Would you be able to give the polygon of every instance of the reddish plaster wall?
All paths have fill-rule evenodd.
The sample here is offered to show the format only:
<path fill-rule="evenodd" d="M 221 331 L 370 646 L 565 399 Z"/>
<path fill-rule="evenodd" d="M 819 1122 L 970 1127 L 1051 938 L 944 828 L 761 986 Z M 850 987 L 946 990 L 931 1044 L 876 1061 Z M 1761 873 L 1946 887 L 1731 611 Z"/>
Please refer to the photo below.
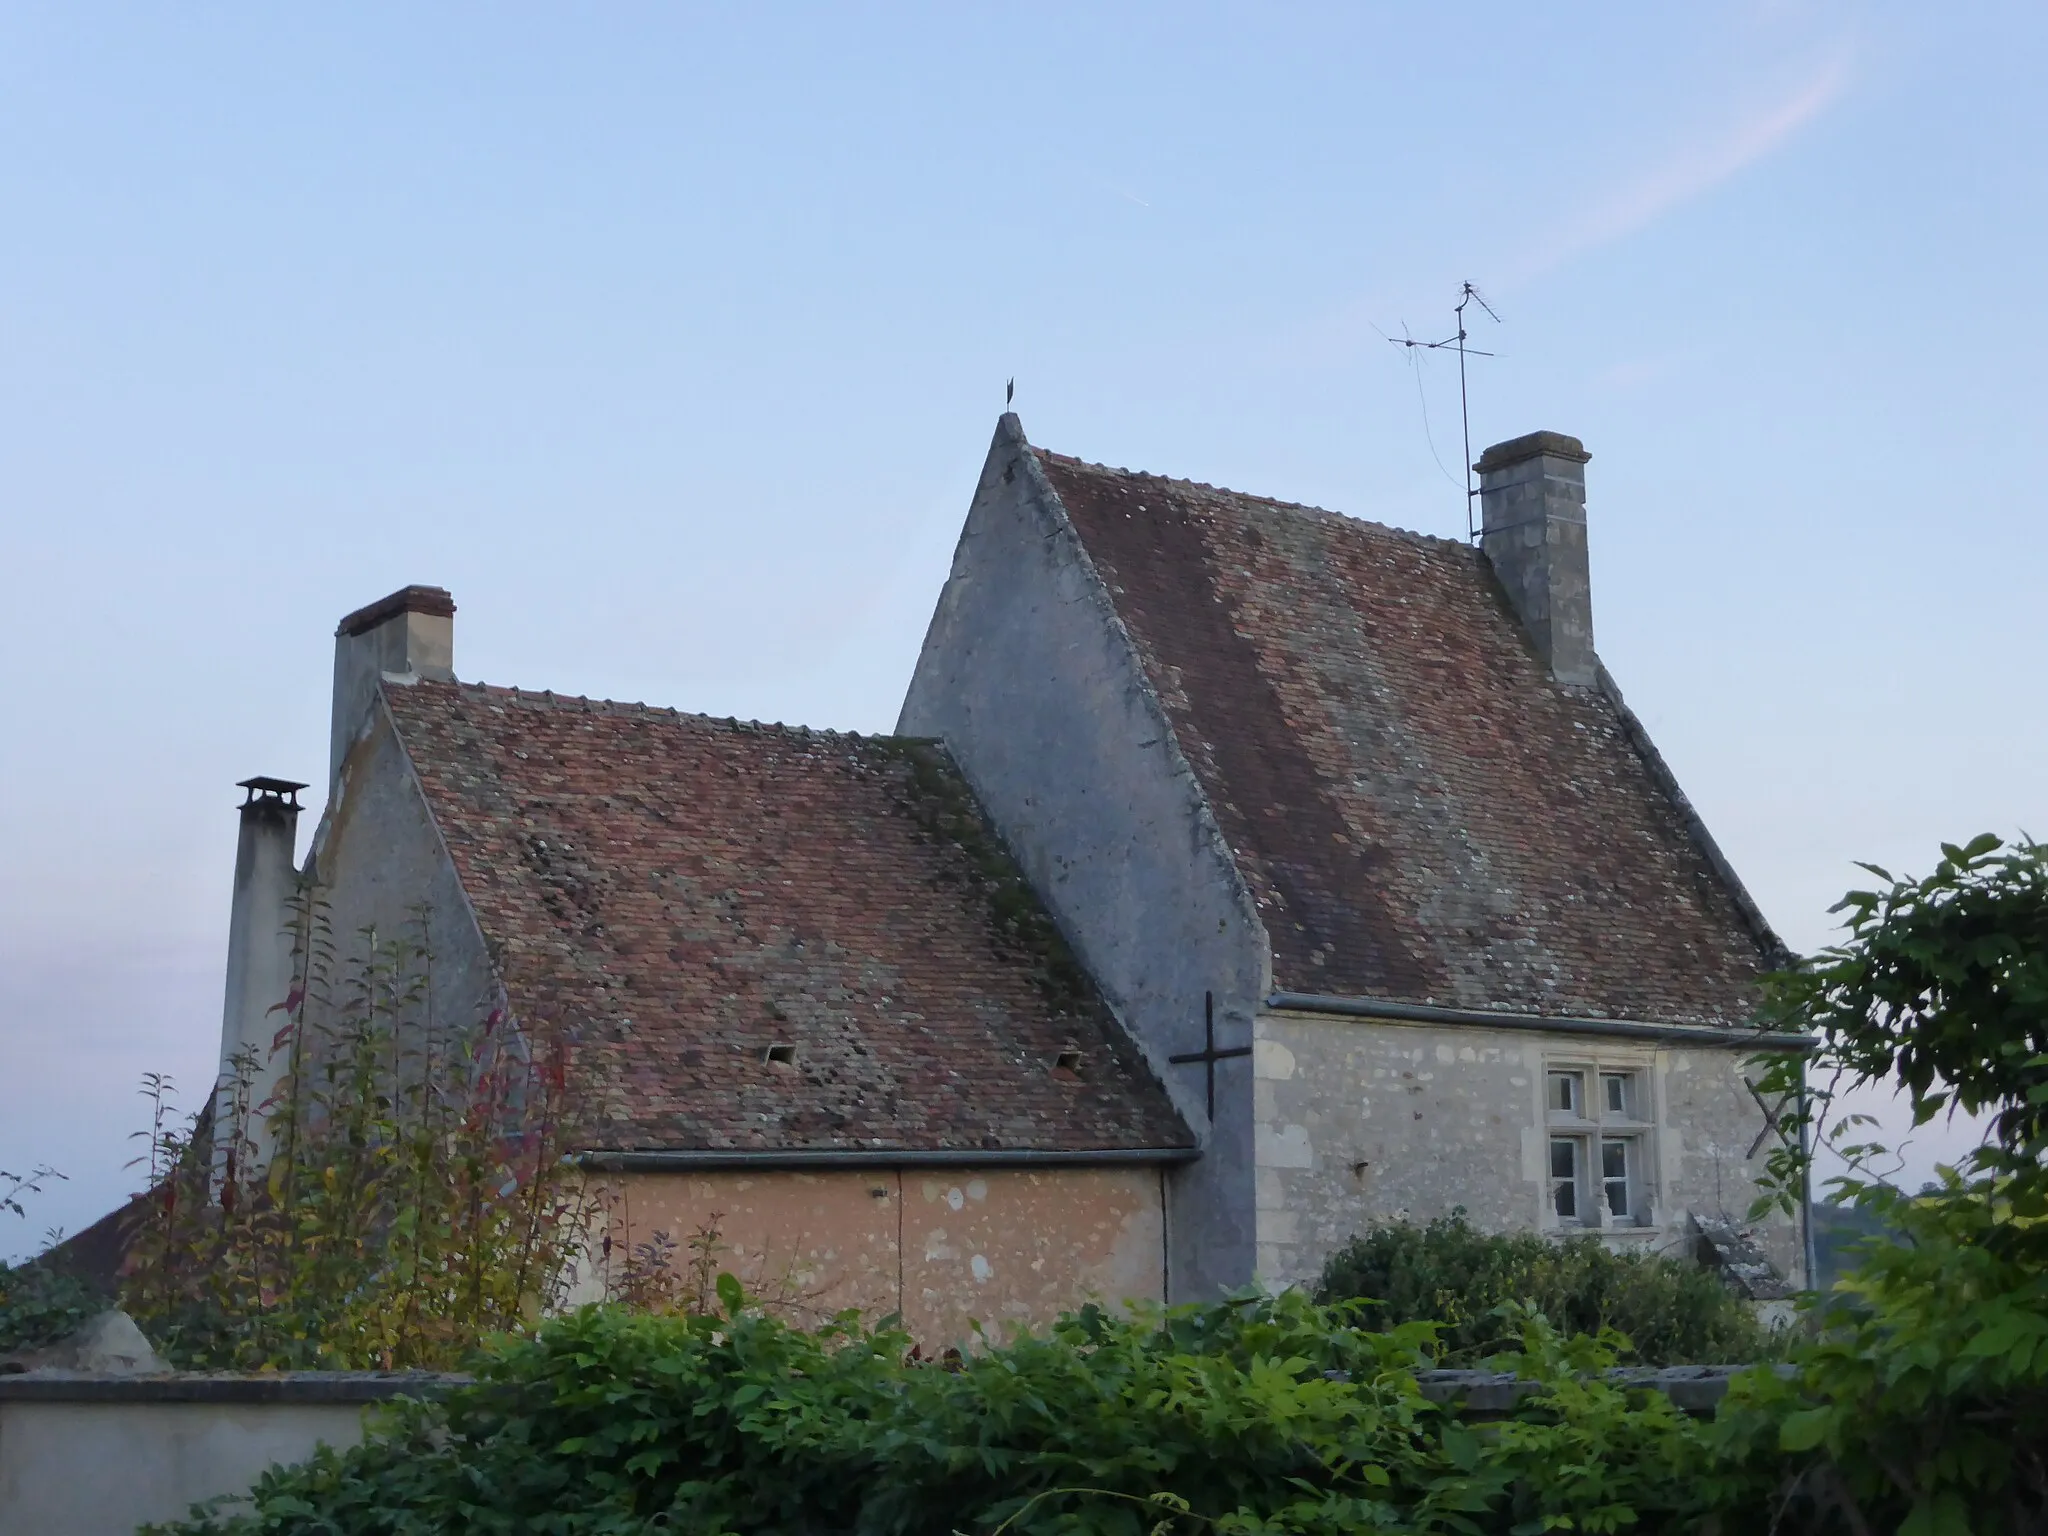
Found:
<path fill-rule="evenodd" d="M 687 1271 L 692 1234 L 717 1230 L 716 1264 L 784 1311 L 813 1319 L 855 1307 L 872 1321 L 896 1311 L 919 1342 L 935 1349 L 971 1339 L 974 1321 L 998 1337 L 1013 1326 L 1042 1324 L 1087 1301 L 1162 1300 L 1164 1292 L 1165 1236 L 1160 1170 L 1151 1167 L 637 1174 L 609 1180 L 611 1279 L 616 1282 L 623 1256 L 661 1232 L 674 1244 L 673 1271 Z"/>

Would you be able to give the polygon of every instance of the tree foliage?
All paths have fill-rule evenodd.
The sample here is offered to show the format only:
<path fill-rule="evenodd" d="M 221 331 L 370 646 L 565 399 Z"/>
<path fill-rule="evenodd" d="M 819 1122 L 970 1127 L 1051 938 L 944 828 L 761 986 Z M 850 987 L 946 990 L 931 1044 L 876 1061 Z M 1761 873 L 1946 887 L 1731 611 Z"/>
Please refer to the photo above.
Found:
<path fill-rule="evenodd" d="M 1811 1173 L 1811 1147 L 1833 1146 L 1851 1170 L 1834 1183 L 1901 1240 L 1862 1244 L 1858 1270 L 1812 1306 L 1816 1341 L 1802 1352 L 1796 1382 L 1750 1382 L 1724 1417 L 1730 1455 L 1789 1456 L 1785 1495 L 1826 1530 L 1934 1536 L 1972 1532 L 2024 1534 L 2048 1529 L 2048 1181 L 2048 847 L 2027 840 L 2008 846 L 1988 835 L 1944 849 L 1933 873 L 1916 881 L 1865 865 L 1884 884 L 1844 897 L 1846 939 L 1772 982 L 1769 1010 L 1777 1024 L 1810 1032 L 1818 1043 L 1804 1077 L 1783 1057 L 1769 1067 L 1764 1087 L 1790 1105 L 1764 1200 L 1790 1203 Z M 1901 1083 L 1917 1127 L 1956 1107 L 1988 1118 L 1989 1139 L 1931 1190 L 1910 1197 L 1884 1182 L 1889 1149 L 1872 1138 L 1870 1117 L 1839 1112 L 1840 1098 L 1853 1087 Z"/>
<path fill-rule="evenodd" d="M 1840 1095 L 1858 1086 L 1896 1082 L 1908 1095 L 1916 1128 L 1952 1108 L 1990 1117 L 1991 1138 L 1966 1164 L 1966 1174 L 1997 1178 L 2020 1216 L 2040 1216 L 2048 1187 L 2042 1171 L 2048 1154 L 2048 846 L 2024 840 L 2009 847 L 1988 833 L 1964 845 L 1945 844 L 1934 873 L 1915 881 L 1866 864 L 1883 886 L 1850 891 L 1833 910 L 1845 914 L 1846 939 L 1769 981 L 1768 1014 L 1778 1026 L 1812 1033 L 1819 1043 L 1803 1078 L 1796 1058 L 1772 1059 L 1764 1088 L 1791 1102 L 1767 1197 L 1790 1210 L 1808 1172 L 1810 1136 L 1824 1137 L 1850 1163 L 1849 1194 L 1861 1193 L 1885 1147 L 1854 1138 L 1871 1123 L 1867 1117 L 1834 1113 Z"/>

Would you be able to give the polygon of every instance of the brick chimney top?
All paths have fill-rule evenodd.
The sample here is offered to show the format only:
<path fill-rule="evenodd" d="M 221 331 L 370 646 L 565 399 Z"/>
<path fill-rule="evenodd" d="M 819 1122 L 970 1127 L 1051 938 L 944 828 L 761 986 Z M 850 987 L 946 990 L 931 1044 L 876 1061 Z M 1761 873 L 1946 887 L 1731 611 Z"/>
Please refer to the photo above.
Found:
<path fill-rule="evenodd" d="M 336 638 L 361 635 L 402 614 L 420 614 L 451 619 L 456 610 L 452 595 L 444 588 L 414 584 L 405 587 L 344 617 L 337 628 Z"/>
<path fill-rule="evenodd" d="M 1591 687 L 1597 680 L 1598 662 L 1593 643 L 1584 466 L 1590 458 L 1579 438 L 1540 430 L 1487 448 L 1475 466 L 1480 476 L 1481 546 L 1541 658 L 1558 682 Z"/>
<path fill-rule="evenodd" d="M 1473 468 L 1481 474 L 1497 471 L 1539 456 L 1547 456 L 1582 464 L 1589 461 L 1591 457 L 1579 439 L 1566 434 L 1550 431 L 1537 431 L 1488 447 Z"/>
<path fill-rule="evenodd" d="M 340 789 L 341 768 L 350 746 L 368 725 L 382 684 L 407 685 L 423 680 L 453 681 L 453 598 L 441 587 L 411 584 L 347 615 L 336 630 L 333 705 L 331 720 L 329 798 L 331 804 Z"/>

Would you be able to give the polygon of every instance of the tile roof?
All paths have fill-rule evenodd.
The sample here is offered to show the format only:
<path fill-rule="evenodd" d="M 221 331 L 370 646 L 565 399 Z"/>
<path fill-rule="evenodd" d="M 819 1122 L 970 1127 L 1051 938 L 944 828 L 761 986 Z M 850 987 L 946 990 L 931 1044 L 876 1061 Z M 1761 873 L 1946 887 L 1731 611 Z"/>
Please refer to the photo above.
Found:
<path fill-rule="evenodd" d="M 1615 698 L 1555 682 L 1537 658 L 1482 555 L 1465 545 L 1227 490 L 1097 466 L 1034 449 L 1126 625 L 1265 919 L 1278 988 L 1521 1012 L 1728 1025 L 1745 1021 L 1771 950 L 1686 824 L 1686 812 L 1636 745 Z"/>
<path fill-rule="evenodd" d="M 586 1086 L 601 1109 L 592 1147 L 603 1150 L 1103 1150 L 1191 1146 L 1193 1138 L 1002 849 L 943 748 L 934 743 L 772 727 L 475 685 L 426 683 L 385 687 L 387 703 L 519 1016 L 574 1028 Z M 763 1060 L 771 1045 L 795 1046 L 788 1065 Z M 1078 1071 L 1056 1065 L 1069 1047 L 1081 1051 Z"/>

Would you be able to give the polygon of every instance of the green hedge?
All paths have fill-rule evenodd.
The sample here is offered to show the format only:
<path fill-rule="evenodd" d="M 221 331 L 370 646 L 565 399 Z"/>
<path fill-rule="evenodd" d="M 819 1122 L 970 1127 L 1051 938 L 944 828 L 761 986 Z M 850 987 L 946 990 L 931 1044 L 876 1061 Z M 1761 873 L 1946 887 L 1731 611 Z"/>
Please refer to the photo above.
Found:
<path fill-rule="evenodd" d="M 1701 1431 L 1658 1394 L 1577 1379 L 1609 1358 L 1586 1340 L 1568 1348 L 1534 1323 L 1531 1355 L 1510 1364 L 1553 1384 L 1554 1396 L 1505 1422 L 1473 1426 L 1422 1398 L 1414 1372 L 1429 1363 L 1426 1325 L 1368 1334 L 1293 1293 L 1122 1319 L 1088 1308 L 1046 1334 L 933 1364 L 907 1359 L 908 1339 L 844 1323 L 813 1335 L 733 1306 L 726 1317 L 648 1316 L 595 1308 L 555 1322 L 486 1360 L 479 1383 L 437 1406 L 405 1407 L 366 1445 L 265 1476 L 251 1512 L 167 1528 L 183 1533 L 421 1536 L 433 1532 L 624 1536 L 667 1532 L 946 1536 L 953 1531 L 1035 1533 L 1469 1531 L 1662 1529 L 1699 1508 L 1706 1463 Z"/>
<path fill-rule="evenodd" d="M 1332 1254 L 1316 1288 L 1320 1301 L 1364 1301 L 1371 1326 L 1390 1327 L 1416 1321 L 1437 1322 L 1445 1364 L 1464 1364 L 1517 1345 L 1517 1325 L 1503 1307 L 1510 1303 L 1531 1305 L 1565 1333 L 1596 1335 L 1609 1328 L 1627 1337 L 1624 1361 L 1651 1365 L 1748 1363 L 1780 1357 L 1783 1344 L 1758 1324 L 1751 1310 L 1714 1275 L 1695 1263 L 1650 1255 L 1616 1254 L 1591 1235 L 1559 1241 L 1531 1233 L 1491 1234 L 1474 1229 L 1461 1210 L 1421 1226 L 1403 1223 L 1375 1226 Z"/>

